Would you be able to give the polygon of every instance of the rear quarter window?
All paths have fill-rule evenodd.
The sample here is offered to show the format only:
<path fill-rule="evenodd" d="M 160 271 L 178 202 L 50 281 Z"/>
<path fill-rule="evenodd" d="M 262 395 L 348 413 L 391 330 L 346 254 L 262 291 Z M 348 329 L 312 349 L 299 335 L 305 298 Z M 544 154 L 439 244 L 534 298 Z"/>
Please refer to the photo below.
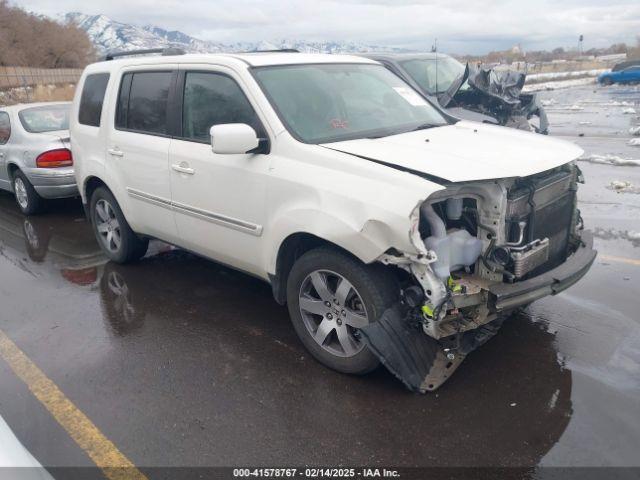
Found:
<path fill-rule="evenodd" d="M 99 74 L 92 74 L 87 76 L 84 83 L 80 102 L 78 122 L 82 124 L 90 126 L 99 127 L 103 104 L 105 94 L 109 78 L 109 73 L 101 73 Z"/>

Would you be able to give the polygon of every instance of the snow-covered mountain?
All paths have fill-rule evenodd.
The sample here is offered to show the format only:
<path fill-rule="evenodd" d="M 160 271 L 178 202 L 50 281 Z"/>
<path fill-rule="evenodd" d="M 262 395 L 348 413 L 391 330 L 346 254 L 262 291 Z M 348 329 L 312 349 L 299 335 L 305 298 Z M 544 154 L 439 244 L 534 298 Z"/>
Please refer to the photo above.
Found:
<path fill-rule="evenodd" d="M 104 15 L 89 15 L 78 12 L 73 12 L 62 15 L 62 20 L 73 22 L 86 32 L 98 51 L 102 53 L 109 51 L 119 51 L 140 49 L 176 47 L 192 53 L 201 53 L 230 52 L 292 48 L 303 52 L 328 53 L 400 52 L 407 50 L 388 47 L 366 45 L 350 42 L 311 42 L 296 40 L 288 40 L 249 42 L 240 42 L 232 44 L 225 44 L 200 40 L 179 31 L 170 31 L 154 25 L 138 26 L 116 21 Z"/>

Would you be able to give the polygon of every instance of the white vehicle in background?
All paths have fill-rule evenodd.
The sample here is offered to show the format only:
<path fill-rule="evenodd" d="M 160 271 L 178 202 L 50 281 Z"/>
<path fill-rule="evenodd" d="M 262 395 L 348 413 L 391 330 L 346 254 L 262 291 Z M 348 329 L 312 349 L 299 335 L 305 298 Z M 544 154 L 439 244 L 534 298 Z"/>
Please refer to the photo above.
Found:
<path fill-rule="evenodd" d="M 271 284 L 276 301 L 288 306 L 293 325 L 306 348 L 322 363 L 341 372 L 365 374 L 382 362 L 411 389 L 423 392 L 435 389 L 446 380 L 468 352 L 492 336 L 508 313 L 541 297 L 561 292 L 586 274 L 596 255 L 576 207 L 576 188 L 582 177 L 574 161 L 583 153 L 577 146 L 560 140 L 506 128 L 450 119 L 378 62 L 360 57 L 290 53 L 137 56 L 113 55 L 84 69 L 71 111 L 70 130 L 79 190 L 101 247 L 118 264 L 137 260 L 145 254 L 149 238 L 158 238 L 264 279 Z"/>
<path fill-rule="evenodd" d="M 23 480 L 53 480 L 53 478 L 20 442 L 2 417 L 0 417 L 0 479 Z"/>
<path fill-rule="evenodd" d="M 39 213 L 43 209 L 45 199 L 72 197 L 78 195 L 69 143 L 69 134 L 68 130 L 70 102 L 22 104 L 0 108 L 0 189 L 14 192 L 20 210 L 27 215 Z"/>

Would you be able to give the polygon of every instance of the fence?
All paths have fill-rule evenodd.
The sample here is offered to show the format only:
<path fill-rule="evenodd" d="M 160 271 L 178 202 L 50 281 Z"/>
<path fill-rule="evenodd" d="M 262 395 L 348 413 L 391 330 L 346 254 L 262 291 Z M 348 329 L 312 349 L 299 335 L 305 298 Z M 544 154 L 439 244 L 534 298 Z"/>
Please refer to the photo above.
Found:
<path fill-rule="evenodd" d="M 80 77 L 83 69 L 52 69 L 21 67 L 0 67 L 0 90 L 4 90 L 21 87 L 31 87 L 39 85 L 54 85 L 76 83 Z"/>

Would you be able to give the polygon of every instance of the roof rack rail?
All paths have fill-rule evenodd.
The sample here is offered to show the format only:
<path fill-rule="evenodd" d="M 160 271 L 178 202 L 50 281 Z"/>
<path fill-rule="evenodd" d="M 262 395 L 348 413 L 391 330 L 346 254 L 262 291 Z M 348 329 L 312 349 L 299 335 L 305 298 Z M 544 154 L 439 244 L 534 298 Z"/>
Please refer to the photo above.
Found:
<path fill-rule="evenodd" d="M 297 49 L 291 48 L 285 48 L 281 49 L 275 49 L 257 50 L 253 50 L 246 52 L 249 53 L 299 53 L 301 52 Z"/>
<path fill-rule="evenodd" d="M 170 48 L 165 48 L 145 49 L 114 52 L 110 52 L 105 55 L 104 61 L 108 61 L 112 60 L 116 58 L 135 55 L 143 55 L 160 53 L 162 56 L 179 55 L 184 55 L 185 53 L 184 49 L 169 47 Z"/>

